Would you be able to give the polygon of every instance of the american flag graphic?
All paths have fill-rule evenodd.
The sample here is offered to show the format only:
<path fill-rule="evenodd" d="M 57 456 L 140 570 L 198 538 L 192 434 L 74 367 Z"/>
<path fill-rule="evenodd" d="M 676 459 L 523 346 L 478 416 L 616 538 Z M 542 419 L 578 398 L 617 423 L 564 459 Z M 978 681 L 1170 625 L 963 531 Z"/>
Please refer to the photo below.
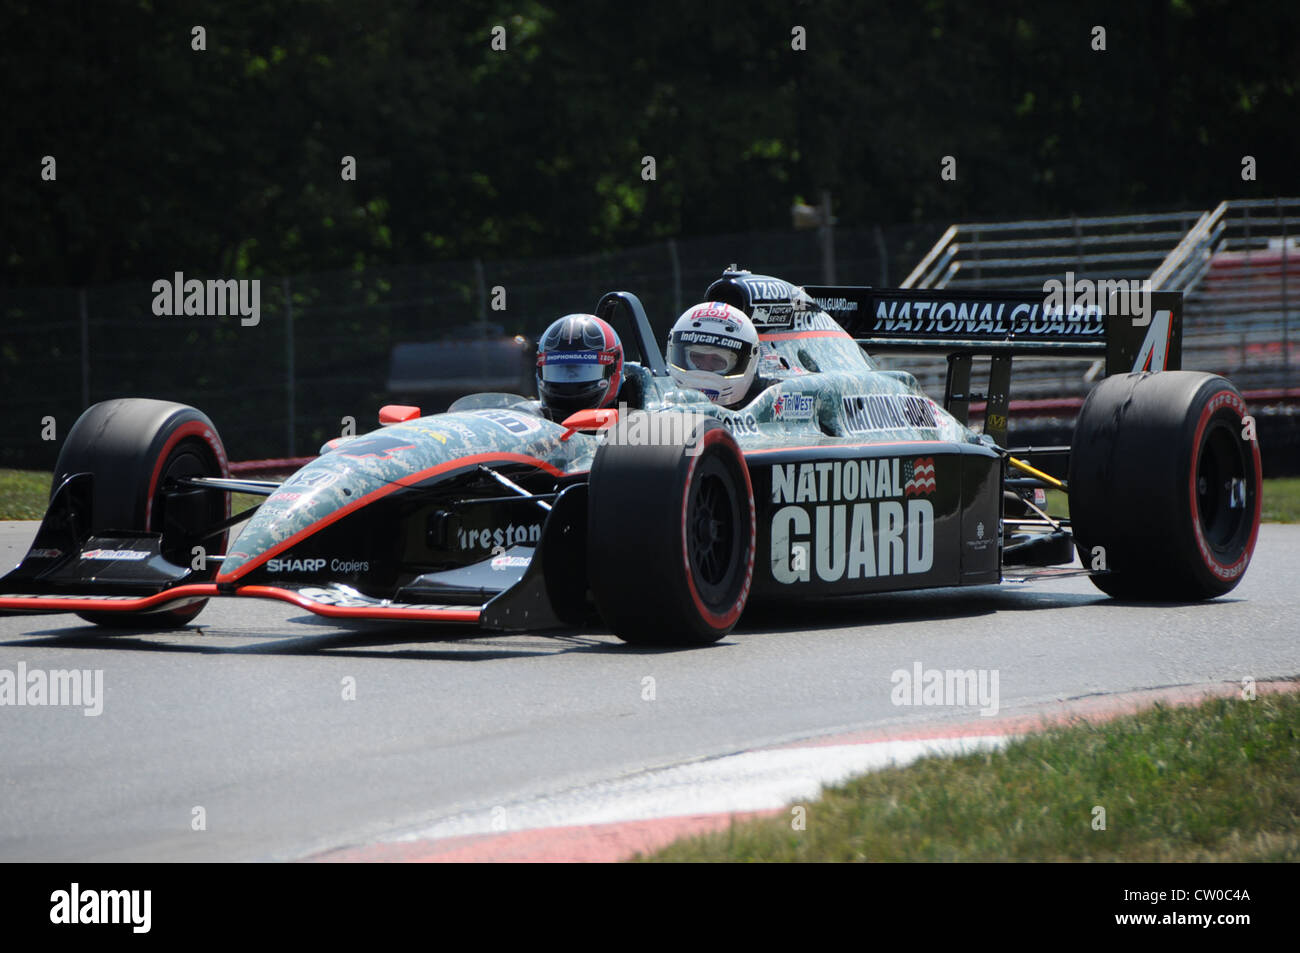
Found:
<path fill-rule="evenodd" d="M 902 471 L 904 496 L 931 494 L 936 490 L 936 483 L 934 462 L 931 456 L 910 461 L 902 460 Z"/>

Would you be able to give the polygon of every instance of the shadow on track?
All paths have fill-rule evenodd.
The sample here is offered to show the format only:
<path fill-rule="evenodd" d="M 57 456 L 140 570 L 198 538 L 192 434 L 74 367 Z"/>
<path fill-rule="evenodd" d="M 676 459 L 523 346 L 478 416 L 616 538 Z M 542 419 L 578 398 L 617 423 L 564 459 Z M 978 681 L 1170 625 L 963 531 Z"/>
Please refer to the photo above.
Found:
<path fill-rule="evenodd" d="M 1002 613 L 1083 607 L 1112 601 L 1102 593 L 1075 593 L 1049 592 L 1018 585 L 922 590 L 842 597 L 818 601 L 775 603 L 748 607 L 736 634 L 776 634 L 797 630 L 845 628 L 884 624 L 919 623 L 981 617 Z"/>
<path fill-rule="evenodd" d="M 587 647 L 584 636 L 559 633 L 547 637 L 544 645 L 532 646 L 518 643 L 518 638 L 467 632 L 458 637 L 450 633 L 440 638 L 414 637 L 409 629 L 386 628 L 292 637 L 225 632 L 215 627 L 197 625 L 163 632 L 148 629 L 116 631 L 110 634 L 89 625 L 80 628 L 38 631 L 25 638 L 0 641 L 0 646 L 203 654 L 254 654 L 415 660 L 420 661 L 487 661 L 555 655 Z M 207 639 L 225 641 L 234 638 L 257 640 L 249 645 L 215 644 Z M 502 638 L 511 638 L 515 644 L 504 644 Z"/>
<path fill-rule="evenodd" d="M 439 627 L 433 636 L 427 628 L 362 621 L 324 619 L 310 614 L 287 621 L 329 632 L 299 636 L 267 635 L 200 624 L 166 632 L 147 628 L 109 632 L 90 625 L 37 631 L 15 639 L 0 640 L 0 646 L 217 654 L 257 654 L 466 662 L 504 660 L 581 653 L 648 655 L 733 647 L 739 639 L 813 629 L 826 630 L 906 623 L 923 623 L 983 617 L 999 613 L 1015 613 L 1114 603 L 1104 595 L 1037 591 L 1024 587 L 990 587 L 925 590 L 750 606 L 734 633 L 718 644 L 691 647 L 626 645 L 598 627 L 514 633 L 485 633 L 476 629 Z M 251 644 L 228 644 L 235 639 Z"/>

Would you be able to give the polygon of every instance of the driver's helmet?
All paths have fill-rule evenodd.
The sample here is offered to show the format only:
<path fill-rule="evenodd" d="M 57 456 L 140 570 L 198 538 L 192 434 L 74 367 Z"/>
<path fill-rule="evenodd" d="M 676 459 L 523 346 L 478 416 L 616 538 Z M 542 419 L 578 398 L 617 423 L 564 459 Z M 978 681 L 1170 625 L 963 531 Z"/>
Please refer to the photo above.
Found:
<path fill-rule="evenodd" d="M 727 407 L 736 405 L 744 399 L 755 377 L 759 356 L 759 338 L 753 323 L 743 312 L 728 304 L 716 301 L 697 304 L 680 315 L 669 334 L 668 361 L 670 374 L 679 387 L 700 389 L 714 402 Z"/>
<path fill-rule="evenodd" d="M 623 349 L 617 333 L 607 322 L 591 314 L 570 314 L 555 320 L 539 339 L 536 372 L 537 391 L 542 405 L 552 417 L 560 420 L 577 411 L 611 406 L 615 402 L 623 377 Z"/>

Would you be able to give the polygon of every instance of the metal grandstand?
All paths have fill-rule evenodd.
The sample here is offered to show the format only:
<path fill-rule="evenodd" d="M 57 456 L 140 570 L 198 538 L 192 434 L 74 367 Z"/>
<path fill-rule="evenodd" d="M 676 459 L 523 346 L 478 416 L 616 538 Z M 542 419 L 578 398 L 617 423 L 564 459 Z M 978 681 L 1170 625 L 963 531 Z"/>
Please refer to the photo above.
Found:
<path fill-rule="evenodd" d="M 993 223 L 952 224 L 902 283 L 903 287 L 942 289 L 1043 289 L 1044 283 L 1073 271 L 1074 279 L 1150 280 L 1152 290 L 1176 290 L 1185 293 L 1183 367 L 1225 374 L 1257 400 L 1284 401 L 1300 396 L 1296 386 L 1300 354 L 1293 346 L 1289 320 L 1300 288 L 1300 198 L 1223 201 L 1210 210 Z M 1019 413 L 1066 410 L 1084 396 L 1096 380 L 1100 368 L 1018 359 L 1014 383 Z M 906 363 L 928 389 L 941 389 L 946 365 L 941 359 L 923 362 L 912 356 Z"/>

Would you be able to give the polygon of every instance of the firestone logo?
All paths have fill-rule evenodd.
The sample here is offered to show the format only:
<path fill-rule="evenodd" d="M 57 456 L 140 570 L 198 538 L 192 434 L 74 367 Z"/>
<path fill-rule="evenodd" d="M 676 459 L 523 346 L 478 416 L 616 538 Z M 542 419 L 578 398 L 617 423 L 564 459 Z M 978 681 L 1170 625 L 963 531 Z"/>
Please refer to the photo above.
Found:
<path fill-rule="evenodd" d="M 529 524 L 518 526 L 512 524 L 504 527 L 477 529 L 461 529 L 457 532 L 460 549 L 488 549 L 500 546 L 509 547 L 519 544 L 536 543 L 540 540 L 541 524 Z"/>

